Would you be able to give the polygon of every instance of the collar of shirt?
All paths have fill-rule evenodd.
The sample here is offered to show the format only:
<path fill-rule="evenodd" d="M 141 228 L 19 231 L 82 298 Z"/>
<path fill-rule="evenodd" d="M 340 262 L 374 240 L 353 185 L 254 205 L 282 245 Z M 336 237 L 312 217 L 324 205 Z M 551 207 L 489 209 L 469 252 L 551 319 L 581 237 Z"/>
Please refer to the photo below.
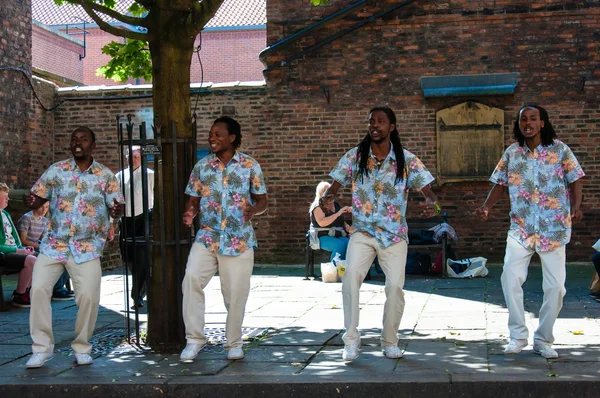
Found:
<path fill-rule="evenodd" d="M 535 152 L 540 153 L 544 151 L 544 149 L 549 148 L 555 145 L 557 143 L 553 142 L 550 146 L 545 146 L 541 143 L 533 150 L 532 150 L 528 147 L 526 143 L 521 147 L 524 155 L 529 155 L 527 156 L 535 155 Z"/>
<path fill-rule="evenodd" d="M 220 158 L 215 154 L 217 153 L 212 153 L 208 156 L 211 156 L 212 158 L 209 163 L 217 164 L 221 164 L 226 167 L 232 161 L 236 161 L 238 164 L 240 161 L 240 155 L 238 151 L 235 151 L 235 152 L 232 158 L 229 162 L 228 164 L 223 163 Z"/>
<path fill-rule="evenodd" d="M 375 164 L 379 163 L 381 164 L 385 163 L 388 158 L 389 158 L 395 162 L 396 158 L 393 145 L 390 140 L 390 148 L 389 152 L 384 159 L 380 162 L 377 159 L 373 153 L 372 148 L 369 148 L 369 154 L 375 163 Z"/>
<path fill-rule="evenodd" d="M 75 172 L 92 174 L 96 174 L 97 172 L 101 172 L 102 170 L 100 166 L 96 161 L 96 160 L 92 158 L 92 162 L 90 166 L 85 170 L 81 171 L 74 158 L 70 158 L 70 170 Z"/>

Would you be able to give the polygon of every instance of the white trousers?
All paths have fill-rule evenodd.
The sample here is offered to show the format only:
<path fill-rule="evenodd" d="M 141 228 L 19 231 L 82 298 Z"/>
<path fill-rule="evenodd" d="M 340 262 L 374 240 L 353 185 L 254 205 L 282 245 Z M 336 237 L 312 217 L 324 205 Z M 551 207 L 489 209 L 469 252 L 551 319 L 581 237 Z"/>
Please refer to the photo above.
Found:
<path fill-rule="evenodd" d="M 221 289 L 227 311 L 226 330 L 227 348 L 242 346 L 242 326 L 246 304 L 250 289 L 250 283 L 254 262 L 254 249 L 249 249 L 239 256 L 226 256 L 216 254 L 210 251 L 202 244 L 194 243 L 189 255 L 184 279 L 182 284 L 183 298 L 183 316 L 186 332 L 187 343 L 206 344 L 206 338 L 204 334 L 205 318 L 205 296 L 204 289 L 218 270 L 221 284 Z"/>
<path fill-rule="evenodd" d="M 535 251 L 524 247 L 513 238 L 509 236 L 507 240 L 507 245 L 501 282 L 509 314 L 508 325 L 511 339 L 528 339 L 529 334 L 525 318 L 522 286 L 526 279 L 530 261 Z M 538 253 L 541 260 L 543 276 L 543 301 L 539 314 L 539 325 L 534 334 L 534 343 L 552 344 L 554 342 L 553 327 L 563 304 L 563 298 L 566 293 L 565 285 L 566 275 L 566 262 L 565 245 L 557 249 Z"/>
<path fill-rule="evenodd" d="M 93 333 L 98 314 L 102 273 L 100 259 L 91 260 L 77 265 L 71 255 L 65 263 L 41 254 L 37 258 L 33 271 L 31 293 L 30 326 L 30 332 L 33 343 L 32 348 L 32 353 L 52 353 L 54 349 L 54 340 L 52 328 L 52 315 L 51 298 L 54 285 L 66 268 L 71 278 L 75 294 L 75 300 L 78 307 L 75 329 L 75 338 L 71 345 L 74 353 L 91 353 L 92 347 L 89 341 Z"/>
<path fill-rule="evenodd" d="M 376 255 L 386 277 L 385 286 L 386 301 L 384 305 L 383 322 L 383 328 L 380 341 L 382 346 L 397 345 L 398 341 L 397 333 L 403 313 L 405 304 L 403 288 L 405 280 L 405 271 L 407 251 L 407 242 L 403 241 L 394 244 L 386 248 L 382 248 L 374 237 L 370 237 L 359 232 L 352 234 L 349 242 L 346 259 L 347 263 L 346 271 L 342 277 L 342 287 L 344 314 L 344 324 L 346 331 L 342 339 L 346 345 L 360 345 L 360 334 L 358 330 L 359 318 L 359 291 L 364 279 L 372 264 Z"/>

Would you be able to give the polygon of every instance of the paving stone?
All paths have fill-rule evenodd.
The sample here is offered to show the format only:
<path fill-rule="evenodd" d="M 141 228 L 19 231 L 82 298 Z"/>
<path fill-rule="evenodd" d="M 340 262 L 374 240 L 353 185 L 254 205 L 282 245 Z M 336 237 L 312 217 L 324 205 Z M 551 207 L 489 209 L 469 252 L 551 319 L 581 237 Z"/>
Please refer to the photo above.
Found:
<path fill-rule="evenodd" d="M 31 345 L 27 344 L 28 345 L 16 345 L 2 344 L 0 347 L 0 358 L 17 358 L 31 353 Z"/>
<path fill-rule="evenodd" d="M 600 367 L 597 366 L 598 360 L 597 358 L 596 361 L 591 363 L 587 362 L 579 362 L 581 363 L 570 362 L 552 361 L 551 366 L 551 373 L 559 380 L 564 380 L 575 379 L 574 374 L 577 380 L 584 380 L 597 381 L 600 377 Z"/>
<path fill-rule="evenodd" d="M 367 378 L 371 375 L 378 375 L 391 374 L 394 370 L 398 361 L 386 358 L 383 354 L 380 347 L 361 347 L 360 355 L 357 359 L 351 362 L 344 362 L 342 359 L 343 348 L 328 347 L 318 353 L 308 366 L 301 370 L 300 374 L 303 376 L 355 376 L 363 378 Z"/>
<path fill-rule="evenodd" d="M 459 316 L 449 317 L 447 316 L 442 318 L 438 317 L 429 317 L 425 316 L 420 318 L 415 330 L 420 331 L 424 330 L 459 329 L 486 329 L 487 323 L 484 313 L 474 317 Z"/>
<path fill-rule="evenodd" d="M 586 344 L 584 343 L 576 345 L 572 344 L 554 344 L 553 347 L 557 352 L 559 356 L 558 360 L 553 358 L 552 363 L 565 362 L 573 362 L 600 363 L 600 344 L 596 343 L 594 344 Z"/>
<path fill-rule="evenodd" d="M 293 375 L 299 372 L 301 368 L 299 363 L 297 367 L 291 364 L 276 362 L 271 362 L 245 361 L 245 359 L 231 362 L 219 372 L 219 376 L 234 376 L 238 377 L 253 376 L 269 376 L 271 379 L 278 376 Z"/>
<path fill-rule="evenodd" d="M 223 342 L 208 345 L 193 362 L 179 362 L 179 347 L 171 355 L 143 352 L 122 342 L 127 318 L 124 303 L 122 276 L 113 272 L 103 277 L 103 297 L 93 341 L 95 360 L 93 365 L 81 367 L 75 365 L 70 347 L 77 309 L 73 302 L 62 303 L 52 302 L 57 355 L 41 369 L 25 371 L 25 363 L 30 356 L 29 311 L 16 308 L 0 314 L 0 353 L 6 352 L 7 357 L 0 356 L 0 384 L 47 383 L 58 386 L 91 383 L 150 385 L 214 383 L 267 383 L 288 380 L 302 383 L 320 381 L 334 383 L 344 380 L 352 383 L 373 382 L 431 383 L 437 385 L 455 383 L 502 382 L 595 381 L 600 360 L 600 304 L 587 297 L 590 268 L 570 264 L 564 307 L 555 325 L 556 349 L 561 357 L 554 360 L 547 360 L 533 353 L 531 344 L 517 355 L 503 355 L 503 348 L 508 339 L 507 312 L 499 279 L 501 266 L 490 267 L 490 276 L 484 279 L 464 280 L 408 276 L 405 287 L 406 306 L 399 332 L 399 345 L 406 355 L 400 360 L 386 359 L 381 352 L 380 340 L 385 292 L 383 276 L 363 284 L 360 294 L 362 346 L 360 358 L 350 363 L 342 362 L 343 309 L 340 283 L 329 284 L 303 280 L 303 268 L 295 270 L 273 268 L 251 278 L 252 289 L 244 322 L 244 330 L 268 330 L 269 338 L 252 340 L 245 345 L 245 360 L 227 361 Z M 531 266 L 525 290 L 526 316 L 530 343 L 538 321 L 537 316 L 543 297 L 540 266 Z M 206 286 L 208 330 L 224 330 L 225 312 L 218 275 Z M 144 307 L 139 317 L 142 327 L 148 325 Z M 571 277 L 575 270 L 582 276 L 578 280 Z M 130 312 L 129 317 L 133 330 L 134 313 Z M 581 336 L 572 332 L 582 330 Z"/>
<path fill-rule="evenodd" d="M 339 330 L 310 331 L 293 328 L 284 329 L 278 330 L 275 335 L 270 336 L 260 343 L 262 346 L 273 345 L 297 345 L 312 346 L 316 345 L 321 346 L 325 344 L 326 342 L 339 333 Z"/>
<path fill-rule="evenodd" d="M 322 348 L 322 345 L 310 346 L 292 346 L 288 345 L 284 346 L 275 346 L 263 345 L 261 346 L 249 348 L 245 353 L 244 361 L 270 362 L 295 363 L 305 363 Z"/>
<path fill-rule="evenodd" d="M 530 348 L 526 348 L 518 354 L 504 355 L 490 355 L 489 360 L 489 367 L 491 373 L 505 376 L 509 376 L 511 380 L 525 380 L 548 379 L 547 375 L 551 372 L 549 361 L 533 352 Z"/>
<path fill-rule="evenodd" d="M 194 361 L 188 362 L 182 362 L 177 359 L 171 360 L 164 360 L 150 366 L 147 369 L 143 374 L 143 376 L 155 378 L 169 378 L 183 376 L 195 376 L 216 375 L 228 366 L 230 366 L 225 354 L 222 359 L 204 359 L 199 356 Z"/>
<path fill-rule="evenodd" d="M 410 340 L 408 343 L 404 353 L 404 357 L 407 362 L 413 361 L 426 363 L 431 369 L 443 369 L 448 373 L 468 373 L 487 372 L 488 368 L 487 351 L 487 343 L 475 342 L 430 341 Z"/>

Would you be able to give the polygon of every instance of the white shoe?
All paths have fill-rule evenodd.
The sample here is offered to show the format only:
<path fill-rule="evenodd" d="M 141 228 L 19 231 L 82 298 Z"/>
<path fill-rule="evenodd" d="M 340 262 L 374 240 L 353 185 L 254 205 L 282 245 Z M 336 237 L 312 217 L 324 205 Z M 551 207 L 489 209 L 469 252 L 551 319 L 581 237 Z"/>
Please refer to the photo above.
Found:
<path fill-rule="evenodd" d="M 358 357 L 359 355 L 359 347 L 358 345 L 354 345 L 350 344 L 352 345 L 345 345 L 343 352 L 342 359 L 345 361 L 352 361 Z"/>
<path fill-rule="evenodd" d="M 526 347 L 528 343 L 526 339 L 510 339 L 510 341 L 508 345 L 504 348 L 504 354 L 516 354 L 522 351 L 522 349 Z"/>
<path fill-rule="evenodd" d="M 51 353 L 43 353 L 39 352 L 37 353 L 33 353 L 31 357 L 27 362 L 26 364 L 26 368 L 30 369 L 42 367 L 46 361 L 50 360 L 53 356 L 53 354 Z"/>
<path fill-rule="evenodd" d="M 82 366 L 84 365 L 88 365 L 92 364 L 93 360 L 93 359 L 89 354 L 81 353 L 74 353 L 74 356 L 78 365 Z"/>
<path fill-rule="evenodd" d="M 550 344 L 534 344 L 533 349 L 534 353 L 536 353 L 547 359 L 551 359 L 558 358 L 558 353 L 552 348 Z"/>
<path fill-rule="evenodd" d="M 387 358 L 391 359 L 395 359 L 400 358 L 403 356 L 402 352 L 398 346 L 394 345 L 385 345 L 387 346 L 382 346 L 382 351 Z"/>
<path fill-rule="evenodd" d="M 187 361 L 195 359 L 199 352 L 206 344 L 188 343 L 187 342 L 186 346 L 180 355 L 180 360 L 183 361 Z"/>
<path fill-rule="evenodd" d="M 235 347 L 231 347 L 228 352 L 227 357 L 228 360 L 234 360 L 243 359 L 244 357 L 244 353 L 242 347 L 243 346 L 237 346 Z"/>

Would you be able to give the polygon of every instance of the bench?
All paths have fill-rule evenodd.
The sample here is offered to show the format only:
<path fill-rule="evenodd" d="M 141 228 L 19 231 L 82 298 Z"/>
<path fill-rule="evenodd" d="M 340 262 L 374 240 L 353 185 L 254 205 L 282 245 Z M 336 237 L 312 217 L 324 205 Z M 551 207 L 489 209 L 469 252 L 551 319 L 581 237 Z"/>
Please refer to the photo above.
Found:
<path fill-rule="evenodd" d="M 414 244 L 410 243 L 408 246 L 408 251 L 428 251 L 432 249 L 440 249 L 442 256 L 442 262 L 443 276 L 447 276 L 446 267 L 446 256 L 447 238 L 445 234 L 439 243 L 423 244 Z M 310 245 L 309 234 L 305 234 L 306 245 L 305 268 L 305 280 L 310 280 L 310 276 L 314 279 L 318 279 L 319 277 L 315 275 L 315 255 L 318 252 L 328 252 L 322 249 L 316 250 L 312 249 Z M 427 230 L 445 221 L 445 213 L 444 216 L 437 216 L 425 219 L 413 219 L 407 220 L 409 231 Z M 436 262 L 434 258 L 432 262 Z"/>

